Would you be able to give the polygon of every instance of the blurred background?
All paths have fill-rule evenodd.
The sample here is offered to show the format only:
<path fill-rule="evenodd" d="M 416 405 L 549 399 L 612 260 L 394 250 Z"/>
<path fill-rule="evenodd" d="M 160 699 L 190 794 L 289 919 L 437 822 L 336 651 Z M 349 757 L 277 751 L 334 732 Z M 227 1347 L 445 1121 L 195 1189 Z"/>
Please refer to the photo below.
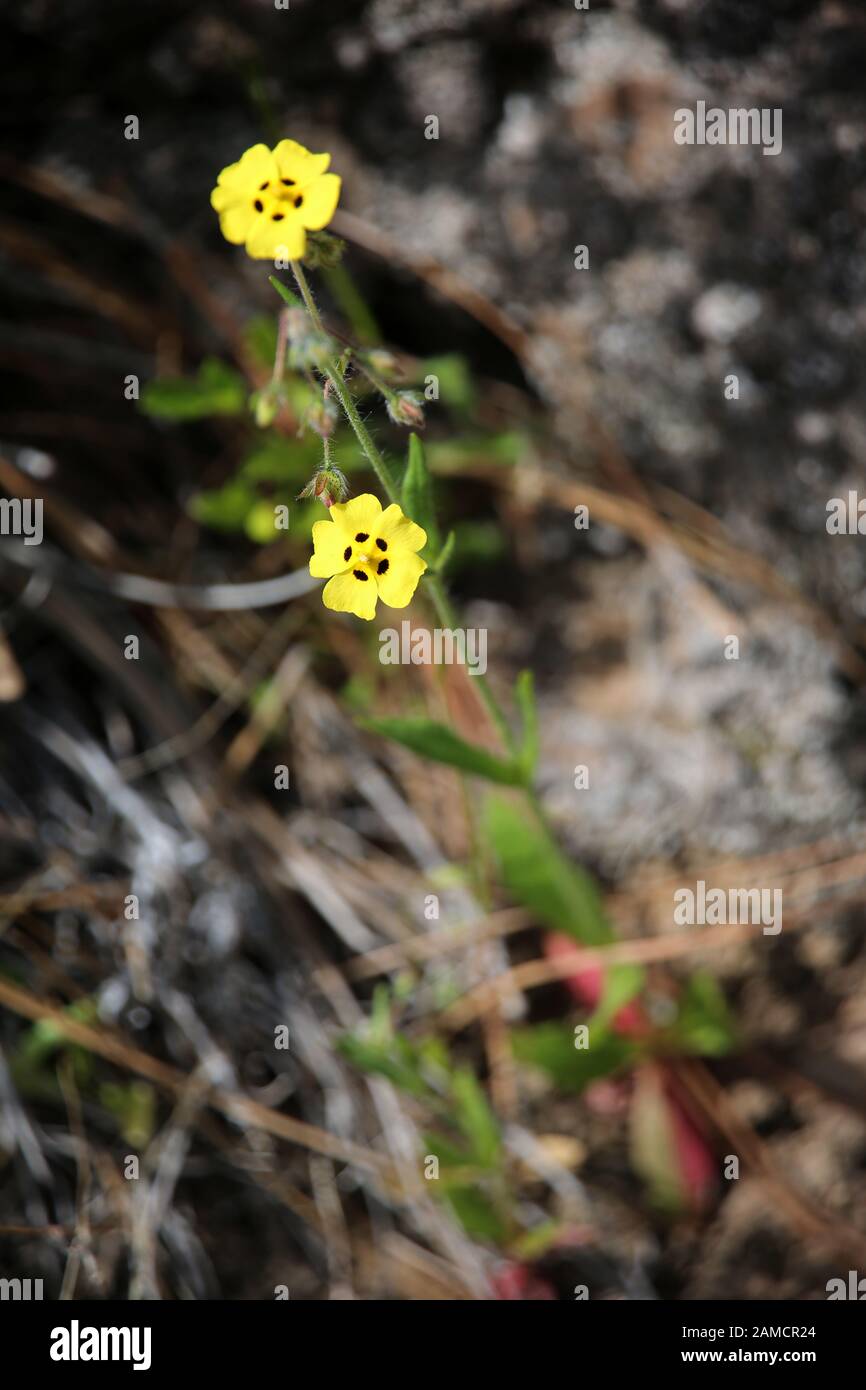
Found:
<path fill-rule="evenodd" d="M 866 566 L 860 535 L 828 535 L 827 502 L 862 487 L 866 302 L 866 13 L 846 0 L 590 0 L 353 0 L 115 5 L 94 0 L 25 0 L 0 16 L 5 66 L 2 118 L 0 491 L 6 499 L 44 498 L 44 544 L 0 543 L 0 1275 L 43 1278 L 50 1298 L 485 1298 L 633 1298 L 824 1298 L 825 1282 L 866 1257 L 866 851 L 864 845 Z M 305 570 L 319 504 L 295 502 L 321 455 L 311 382 L 294 372 L 278 419 L 258 428 L 248 399 L 271 375 L 279 303 L 260 264 L 223 241 L 208 200 L 218 172 L 251 145 L 289 137 L 330 154 L 344 185 L 334 230 L 348 248 L 339 268 L 313 272 L 327 321 L 355 344 L 388 347 L 403 385 L 440 381 L 424 435 L 443 526 L 456 536 L 450 583 L 467 625 L 487 630 L 489 677 L 507 707 L 518 671 L 534 670 L 541 722 L 540 794 L 563 851 L 596 878 L 618 934 L 648 940 L 672 932 L 672 891 L 693 883 L 784 890 L 784 930 L 658 952 L 648 1009 L 654 1029 L 678 1018 L 673 1061 L 572 1076 L 572 1026 L 589 1015 L 579 985 L 547 980 L 495 1008 L 458 1018 L 459 1000 L 497 973 L 545 954 L 544 925 L 478 854 L 471 792 L 458 777 L 364 732 L 364 718 L 426 710 L 493 746 L 471 681 L 460 668 L 382 667 L 375 628 L 325 612 L 315 591 L 276 607 L 223 610 L 213 589 Z M 677 145 L 673 113 L 696 105 L 783 110 L 783 147 Z M 412 1185 L 443 1095 L 460 1173 L 444 1196 Z M 407 439 L 369 394 L 361 402 L 380 447 L 398 461 Z M 339 429 L 333 446 L 355 492 L 374 487 L 351 435 Z M 685 1045 L 686 996 L 704 1041 Z M 290 531 L 273 530 L 277 503 L 291 506 Z"/>

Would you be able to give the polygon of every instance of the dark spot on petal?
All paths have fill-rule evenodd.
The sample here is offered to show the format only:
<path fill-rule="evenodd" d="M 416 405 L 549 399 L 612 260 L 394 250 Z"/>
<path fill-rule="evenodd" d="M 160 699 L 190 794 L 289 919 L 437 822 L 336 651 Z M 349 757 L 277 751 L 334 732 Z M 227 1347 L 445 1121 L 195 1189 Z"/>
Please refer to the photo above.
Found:
<path fill-rule="evenodd" d="M 293 186 L 295 182 L 293 179 L 287 178 L 282 178 L 281 181 L 282 184 L 288 186 Z"/>
<path fill-rule="evenodd" d="M 387 572 L 389 568 L 389 561 L 387 558 L 380 561 L 377 567 L 377 573 L 381 575 Z"/>
<path fill-rule="evenodd" d="M 344 554 L 344 561 L 348 561 L 351 557 L 352 553 L 352 548 L 350 546 L 345 549 Z"/>
<path fill-rule="evenodd" d="M 272 214 L 272 221 L 279 221 L 284 219 L 284 214 L 280 213 L 276 213 Z"/>
<path fill-rule="evenodd" d="M 295 208 L 300 208 L 302 205 L 304 200 L 302 195 L 300 195 L 294 199 L 294 204 Z"/>
<path fill-rule="evenodd" d="M 376 543 L 377 547 L 384 552 L 387 550 L 387 542 L 381 538 L 377 538 Z"/>
<path fill-rule="evenodd" d="M 367 573 L 362 570 L 353 570 L 353 574 L 356 579 L 366 582 L 368 579 Z"/>
<path fill-rule="evenodd" d="M 263 212 L 263 203 L 257 199 L 254 203 L 254 207 L 257 212 Z"/>
<path fill-rule="evenodd" d="M 362 543 L 369 539 L 369 533 L 357 533 L 355 539 L 357 543 Z"/>
<path fill-rule="evenodd" d="M 266 190 L 269 186 L 269 181 L 265 181 L 261 186 L 260 184 L 260 191 L 262 191 Z"/>

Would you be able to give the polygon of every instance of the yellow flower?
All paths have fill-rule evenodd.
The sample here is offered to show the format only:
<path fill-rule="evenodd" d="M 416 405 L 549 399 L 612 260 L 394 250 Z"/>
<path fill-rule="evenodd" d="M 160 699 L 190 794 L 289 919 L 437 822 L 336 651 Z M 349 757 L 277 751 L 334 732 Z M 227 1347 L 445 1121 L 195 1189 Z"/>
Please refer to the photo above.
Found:
<path fill-rule="evenodd" d="M 232 244 L 245 246 L 249 256 L 258 259 L 302 259 L 306 248 L 306 231 L 323 229 L 332 219 L 340 195 L 341 179 L 333 173 L 325 173 L 331 160 L 328 153 L 314 154 L 296 142 L 285 138 L 272 151 L 263 144 L 257 144 L 246 151 L 239 161 L 223 169 L 211 194 L 211 205 L 219 213 L 221 233 Z"/>
<path fill-rule="evenodd" d="M 427 566 L 418 553 L 427 542 L 426 531 L 405 516 L 398 504 L 392 504 L 383 511 L 379 499 L 371 494 L 362 494 L 345 503 L 330 506 L 329 519 L 315 523 L 312 529 L 314 552 L 309 565 L 311 576 L 330 579 L 323 592 L 324 606 L 336 611 L 349 612 L 368 621 L 374 617 L 378 597 L 391 608 L 403 608 L 408 605 Z"/>

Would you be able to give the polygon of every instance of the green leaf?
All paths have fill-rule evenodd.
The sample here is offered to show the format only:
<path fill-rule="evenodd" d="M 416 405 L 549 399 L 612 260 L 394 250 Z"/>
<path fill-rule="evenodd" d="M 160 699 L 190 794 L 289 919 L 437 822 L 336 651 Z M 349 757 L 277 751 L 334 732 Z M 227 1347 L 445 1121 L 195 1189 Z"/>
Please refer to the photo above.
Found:
<path fill-rule="evenodd" d="M 466 772 L 503 785 L 518 786 L 523 784 L 524 776 L 522 768 L 513 762 L 503 760 L 483 748 L 467 743 L 446 726 L 427 719 L 388 718 L 362 721 L 362 727 L 395 741 L 428 759 L 458 768 Z"/>
<path fill-rule="evenodd" d="M 268 276 L 269 282 L 279 295 L 284 302 L 291 307 L 300 308 L 304 307 L 300 299 L 281 281 L 275 275 Z"/>
<path fill-rule="evenodd" d="M 305 480 L 321 456 L 321 441 L 289 439 L 274 435 L 264 439 L 245 459 L 241 468 L 241 474 L 247 481 L 283 484 L 296 489 Z"/>
<path fill-rule="evenodd" d="M 485 1239 L 498 1244 L 504 1241 L 506 1234 L 505 1224 L 491 1201 L 478 1188 L 451 1188 L 445 1195 L 444 1199 L 451 1207 L 456 1218 L 467 1234 L 480 1239 Z"/>
<path fill-rule="evenodd" d="M 470 410 L 475 400 L 475 392 L 470 372 L 464 357 L 455 353 L 427 359 L 422 366 L 421 379 L 434 374 L 438 379 L 440 399 L 449 406 L 458 410 Z"/>
<path fill-rule="evenodd" d="M 511 1036 L 512 1049 L 518 1061 L 538 1067 L 547 1073 L 559 1089 L 580 1092 L 593 1081 L 615 1074 L 632 1063 L 640 1053 L 635 1042 L 604 1030 L 594 1031 L 590 1024 L 589 1047 L 581 1049 L 574 1047 L 574 1038 L 563 1023 L 549 1022 L 513 1030 Z"/>
<path fill-rule="evenodd" d="M 698 971 L 690 977 L 680 996 L 678 1018 L 669 1030 L 665 1030 L 664 1039 L 665 1046 L 671 1045 L 675 1051 L 706 1056 L 720 1056 L 730 1051 L 736 1045 L 736 1029 L 722 990 L 712 975 L 705 971 Z"/>
<path fill-rule="evenodd" d="M 641 967 L 633 964 L 619 964 L 607 967 L 604 973 L 604 983 L 601 997 L 595 1011 L 589 1020 L 590 1036 L 594 1027 L 606 1029 L 620 1009 L 640 993 L 644 983 L 645 973 Z"/>
<path fill-rule="evenodd" d="M 638 1067 L 629 1113 L 629 1153 L 632 1167 L 645 1183 L 650 1204 L 671 1215 L 686 1207 L 686 1194 L 680 1170 L 669 1102 L 660 1073 L 654 1065 Z"/>
<path fill-rule="evenodd" d="M 248 515 L 258 500 L 257 492 L 243 479 L 238 477 L 230 480 L 221 488 L 194 495 L 188 502 L 187 512 L 197 521 L 216 530 L 230 532 L 243 530 Z"/>
<path fill-rule="evenodd" d="M 144 386 L 141 397 L 141 409 L 154 418 L 175 421 L 189 421 L 215 416 L 243 414 L 247 407 L 247 386 L 240 375 L 217 359 L 208 359 L 201 364 L 196 378 L 165 378 L 152 381 Z"/>
<path fill-rule="evenodd" d="M 585 945 L 601 945 L 613 939 L 613 932 L 605 917 L 601 897 L 591 876 L 564 856 L 547 831 L 532 812 L 502 797 L 490 797 L 486 806 L 484 821 L 487 836 L 499 865 L 503 884 L 513 899 L 535 913 L 547 927 L 566 933 Z"/>
<path fill-rule="evenodd" d="M 522 720 L 522 739 L 520 753 L 520 760 L 526 774 L 527 781 L 532 781 L 537 765 L 539 752 L 538 719 L 534 690 L 534 679 L 531 670 L 523 670 L 518 676 L 515 687 L 515 697 Z"/>
<path fill-rule="evenodd" d="M 430 469 L 435 474 L 461 474 L 473 465 L 494 463 L 509 466 L 516 466 L 525 455 L 530 443 L 528 437 L 520 431 L 507 431 L 496 435 L 483 434 L 452 437 L 447 440 L 431 441 L 428 448 Z"/>
<path fill-rule="evenodd" d="M 413 433 L 409 435 L 408 458 L 402 485 L 401 497 L 403 512 L 426 531 L 429 544 L 434 551 L 440 548 L 439 532 L 435 517 L 431 478 L 425 462 L 424 448 L 418 436 Z"/>
<path fill-rule="evenodd" d="M 472 1071 L 467 1068 L 460 1068 L 453 1073 L 451 1095 L 455 1105 L 455 1121 L 469 1142 L 474 1160 L 483 1167 L 494 1167 L 498 1163 L 501 1152 L 501 1137 L 498 1124 L 480 1084 Z"/>
<path fill-rule="evenodd" d="M 258 315 L 247 321 L 243 330 L 245 343 L 250 353 L 262 367 L 272 368 L 275 356 L 277 341 L 277 325 L 275 317 L 268 315 Z"/>
<path fill-rule="evenodd" d="M 452 1168 L 463 1169 L 470 1165 L 470 1160 L 465 1150 L 459 1145 L 437 1132 L 431 1132 L 422 1136 L 425 1152 L 438 1158 L 440 1167 L 445 1170 Z"/>
<path fill-rule="evenodd" d="M 345 1035 L 337 1040 L 337 1049 L 354 1065 L 364 1072 L 383 1076 L 404 1091 L 419 1098 L 426 1095 L 427 1087 L 418 1070 L 417 1061 L 410 1044 L 398 1036 L 393 1038 L 386 1044 L 354 1035 Z"/>

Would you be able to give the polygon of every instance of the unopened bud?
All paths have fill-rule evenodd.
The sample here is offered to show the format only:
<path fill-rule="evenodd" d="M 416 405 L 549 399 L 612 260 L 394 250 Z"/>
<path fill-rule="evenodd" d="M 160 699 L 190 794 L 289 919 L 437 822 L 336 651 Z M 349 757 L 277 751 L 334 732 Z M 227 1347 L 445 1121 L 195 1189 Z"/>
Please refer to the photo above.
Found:
<path fill-rule="evenodd" d="M 279 391 L 271 384 L 254 394 L 252 400 L 255 423 L 259 428 L 266 428 L 273 422 L 279 411 L 281 403 L 281 396 Z"/>
<path fill-rule="evenodd" d="M 393 353 L 384 348 L 375 348 L 365 354 L 366 361 L 374 372 L 386 377 L 399 377 L 403 375 L 399 363 Z"/>
<path fill-rule="evenodd" d="M 304 264 L 313 269 L 322 268 L 328 269 L 337 266 L 342 258 L 346 248 L 346 242 L 330 233 L 322 231 L 312 232 L 308 231 L 306 237 L 306 247 L 303 259 Z"/>
<path fill-rule="evenodd" d="M 328 438 L 333 434 L 338 420 L 339 414 L 337 407 L 331 400 L 324 399 L 319 403 L 311 406 L 304 418 L 304 423 L 323 438 Z"/>
<path fill-rule="evenodd" d="M 348 495 L 349 486 L 347 478 L 339 468 L 330 465 L 327 467 L 319 469 L 298 496 L 298 500 L 312 498 L 322 502 L 328 509 L 334 502 L 343 502 Z"/>
<path fill-rule="evenodd" d="M 389 416 L 395 423 L 417 429 L 424 429 L 425 419 L 423 408 L 423 398 L 419 393 L 411 391 L 401 391 L 392 394 L 387 399 L 387 408 Z"/>

